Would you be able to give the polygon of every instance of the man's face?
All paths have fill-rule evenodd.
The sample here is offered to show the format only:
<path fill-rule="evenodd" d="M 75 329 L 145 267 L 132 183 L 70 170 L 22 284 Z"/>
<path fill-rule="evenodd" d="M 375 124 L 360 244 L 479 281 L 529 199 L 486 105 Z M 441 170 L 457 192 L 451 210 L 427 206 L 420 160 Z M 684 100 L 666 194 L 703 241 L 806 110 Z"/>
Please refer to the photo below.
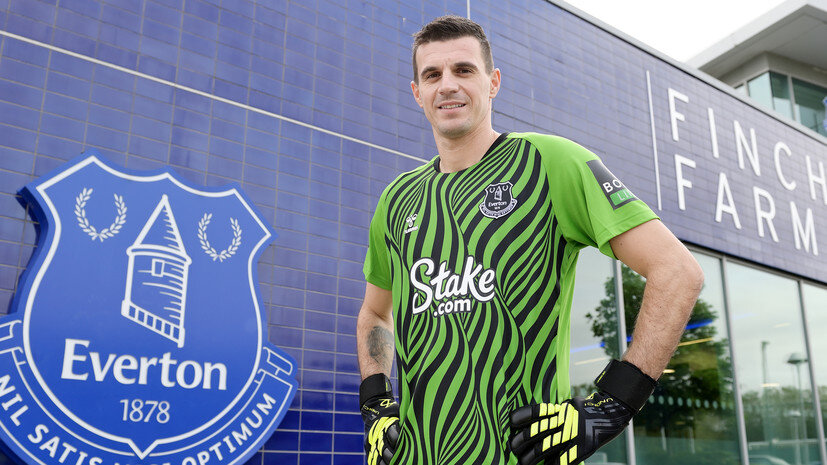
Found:
<path fill-rule="evenodd" d="M 449 139 L 457 139 L 474 131 L 485 125 L 490 128 L 491 124 L 490 117 L 491 101 L 497 94 L 500 82 L 500 72 L 496 68 L 490 75 L 486 72 L 480 44 L 476 38 L 469 36 L 451 40 L 432 42 L 420 45 L 416 52 L 417 71 L 419 83 L 411 82 L 412 91 L 416 100 L 434 129 L 435 137 L 443 137 Z"/>

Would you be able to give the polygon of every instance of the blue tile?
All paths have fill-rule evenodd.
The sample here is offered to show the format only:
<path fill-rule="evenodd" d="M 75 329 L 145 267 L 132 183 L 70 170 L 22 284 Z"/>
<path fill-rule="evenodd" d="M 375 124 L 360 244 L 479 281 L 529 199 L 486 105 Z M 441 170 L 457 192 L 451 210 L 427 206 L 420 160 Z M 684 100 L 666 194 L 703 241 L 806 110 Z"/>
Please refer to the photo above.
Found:
<path fill-rule="evenodd" d="M 216 137 L 211 137 L 209 142 L 210 146 L 210 153 L 223 157 L 237 160 L 241 160 L 245 158 L 245 150 L 244 146 L 238 143 L 226 140 Z M 213 120 L 213 130 L 215 129 L 216 123 L 220 120 Z M 246 151 L 249 153 L 251 148 Z"/>
<path fill-rule="evenodd" d="M 10 125 L 35 131 L 38 129 L 39 117 L 39 112 L 20 106 L 7 103 L 0 101 L 0 115 L 3 115 L 3 122 Z"/>
<path fill-rule="evenodd" d="M 247 92 L 246 88 L 232 83 L 217 79 L 214 81 L 214 95 L 242 103 L 246 103 Z"/>
<path fill-rule="evenodd" d="M 308 8 L 306 8 L 296 3 L 290 3 L 289 6 L 288 13 L 292 20 L 294 18 L 304 22 L 311 25 L 316 23 L 316 12 Z"/>
<path fill-rule="evenodd" d="M 67 160 L 78 155 L 83 151 L 82 134 L 78 134 L 75 140 L 68 140 L 56 137 L 49 136 L 42 133 L 38 137 L 38 147 L 37 154 L 57 158 L 63 160 Z M 41 157 L 38 157 L 37 161 L 45 160 Z"/>
<path fill-rule="evenodd" d="M 132 96 L 130 93 L 122 91 L 98 84 L 94 84 L 92 87 L 91 96 L 91 102 L 97 103 L 112 108 L 119 109 L 125 111 L 131 111 L 132 107 Z"/>
<path fill-rule="evenodd" d="M 171 128 L 168 124 L 152 119 L 145 118 L 135 114 L 132 118 L 132 132 L 137 135 L 141 135 L 148 138 L 157 140 L 165 143 L 170 141 L 171 135 Z"/>
<path fill-rule="evenodd" d="M 86 143 L 98 147 L 103 147 L 108 148 L 117 152 L 127 152 L 129 135 L 124 132 L 112 130 L 90 124 L 86 126 Z"/>
<path fill-rule="evenodd" d="M 145 35 L 141 39 L 140 50 L 141 54 L 149 56 L 166 63 L 177 63 L 179 50 L 175 45 L 150 38 Z M 141 61 L 143 64 L 145 57 L 141 57 Z M 164 79 L 172 80 L 165 76 Z M 155 31 L 156 33 L 160 33 L 160 31 Z M 145 23 L 149 23 L 149 21 L 145 21 Z M 174 78 L 174 73 L 172 75 Z"/>
<path fill-rule="evenodd" d="M 319 310 L 325 313 L 319 313 L 310 311 L 306 312 L 305 324 L 307 329 L 330 332 L 335 331 L 335 320 L 329 315 L 335 311 L 335 299 L 333 299 L 332 306 L 326 307 L 319 305 L 320 299 L 311 300 L 310 295 L 314 293 L 308 293 L 308 302 L 305 308 Z M 322 350 L 335 350 L 335 340 L 331 334 L 322 333 L 318 333 L 313 340 L 306 339 L 307 347 Z"/>
<path fill-rule="evenodd" d="M 326 338 L 330 338 L 329 334 L 305 330 L 304 357 L 302 368 L 306 370 L 315 370 L 332 371 L 334 366 L 334 354 L 331 352 L 325 352 L 314 350 L 318 348 L 325 350 L 322 344 L 318 344 L 314 342 L 321 342 Z"/>
<path fill-rule="evenodd" d="M 101 17 L 102 23 L 112 24 L 113 25 L 136 32 L 140 32 L 140 17 L 137 15 L 128 11 L 105 4 L 104 3 Z"/>
<path fill-rule="evenodd" d="M 60 28 L 66 29 L 74 33 L 91 38 L 97 38 L 98 34 L 98 23 L 97 19 L 72 12 L 62 8 L 58 8 L 57 20 L 56 25 Z"/>
<path fill-rule="evenodd" d="M 98 37 L 100 44 L 112 46 L 134 52 L 138 51 L 140 44 L 141 36 L 135 32 L 108 24 L 104 23 L 100 25 L 100 29 Z"/>
<path fill-rule="evenodd" d="M 61 8 L 65 8 L 92 18 L 98 18 L 101 10 L 100 2 L 95 0 L 61 0 L 60 5 Z"/>
<path fill-rule="evenodd" d="M 175 95 L 175 104 L 205 114 L 210 112 L 211 105 L 213 104 L 213 100 L 204 96 L 180 89 L 175 89 L 174 93 Z"/>
<path fill-rule="evenodd" d="M 247 87 L 249 78 L 249 74 L 245 69 L 227 64 L 220 61 L 216 63 L 215 70 L 215 75 L 217 79 L 236 84 L 240 87 Z M 246 96 L 246 88 L 244 94 Z"/>
<path fill-rule="evenodd" d="M 176 126 L 173 126 L 171 140 L 172 144 L 197 151 L 206 152 L 208 147 L 209 138 L 206 134 L 200 133 Z"/>
<path fill-rule="evenodd" d="M 218 28 L 216 23 L 212 21 L 206 21 L 197 17 L 184 14 L 182 31 L 186 31 L 182 37 L 187 40 L 182 40 L 182 44 L 187 44 L 190 46 L 195 46 L 195 40 L 201 40 L 206 44 L 203 45 L 211 47 L 213 53 L 204 53 L 211 56 L 214 55 L 215 43 L 211 41 L 217 38 Z M 195 34 L 203 38 L 212 39 L 209 41 L 204 41 L 187 33 Z M 186 39 L 189 35 L 190 39 Z"/>
<path fill-rule="evenodd" d="M 180 43 L 181 31 L 176 27 L 171 27 L 148 19 L 144 19 L 142 33 L 144 42 L 149 37 L 156 39 L 160 42 L 153 47 L 158 47 L 159 51 L 154 53 L 146 52 L 142 42 L 141 50 L 145 53 L 151 54 L 166 61 L 174 61 L 173 49 L 177 53 L 175 47 Z"/>
<path fill-rule="evenodd" d="M 44 87 L 46 72 L 42 67 L 6 58 L 4 58 L 0 67 L 0 78 L 8 79 L 14 81 L 36 87 Z"/>
<path fill-rule="evenodd" d="M 32 39 L 47 43 L 50 41 L 52 34 L 52 28 L 47 24 L 18 15 L 10 13 L 6 16 L 5 29 L 9 32 L 15 33 L 23 36 Z"/>
<path fill-rule="evenodd" d="M 282 348 L 298 348 L 302 346 L 302 330 L 284 327 L 271 327 L 269 330 L 268 341 Z M 313 386 L 316 386 L 316 389 L 330 389 L 332 383 L 328 385 L 322 385 L 318 383 L 314 383 Z M 304 387 L 308 387 L 307 385 L 303 385 Z"/>
<path fill-rule="evenodd" d="M 294 453 L 277 453 L 263 452 L 263 465 L 294 465 L 298 464 L 298 454 Z"/>
<path fill-rule="evenodd" d="M 303 411 L 301 415 L 301 426 L 302 430 L 331 431 L 333 426 L 333 414 L 325 412 L 317 412 Z M 16 269 L 10 269 L 12 279 L 16 274 Z M 308 407 L 303 403 L 303 408 L 307 409 Z"/>
<path fill-rule="evenodd" d="M 364 425 L 361 416 L 358 412 L 359 408 L 358 396 L 354 395 L 344 395 L 336 394 L 336 410 L 340 412 L 354 412 L 352 413 L 336 413 L 334 419 L 334 430 L 337 432 L 344 432 L 363 433 L 364 429 Z"/>
<path fill-rule="evenodd" d="M 303 430 L 300 434 L 301 451 L 332 451 L 332 433 L 305 432 Z M 330 457 L 326 455 L 319 458 L 321 462 L 308 462 L 311 463 L 329 463 Z M 312 456 L 302 456 L 302 464 L 306 463 L 303 457 L 314 457 Z"/>
<path fill-rule="evenodd" d="M 283 431 L 281 427 L 274 432 L 274 433 L 264 444 L 263 449 L 267 450 L 290 451 L 297 451 L 299 448 L 299 433 L 291 431 Z"/>
<path fill-rule="evenodd" d="M 144 12 L 146 17 L 158 22 L 171 26 L 177 29 L 181 24 L 181 11 L 164 6 L 152 1 L 147 1 Z"/>
<path fill-rule="evenodd" d="M 304 318 L 301 310 L 284 307 L 273 307 L 269 323 L 273 325 L 285 326 L 297 328 L 302 328 Z M 277 282 L 276 285 L 284 285 L 290 283 Z M 282 273 L 284 275 L 288 274 Z"/>
<path fill-rule="evenodd" d="M 219 26 L 218 35 L 218 40 L 220 43 L 228 45 L 242 51 L 248 52 L 252 50 L 251 37 L 247 34 L 242 34 L 231 29 Z"/>
<path fill-rule="evenodd" d="M 32 169 L 34 160 L 32 154 L 22 151 L 16 150 L 6 147 L 0 147 L 0 169 L 8 170 L 26 174 L 30 173 Z M 0 209 L 0 215 L 4 215 L 2 209 Z"/>
<path fill-rule="evenodd" d="M 233 11 L 237 11 L 225 4 L 220 19 L 220 25 L 243 33 L 247 33 L 252 29 L 254 22 L 250 19 L 252 15 L 246 17 L 233 13 Z"/>
<path fill-rule="evenodd" d="M 130 128 L 130 114 L 126 112 L 115 110 L 97 105 L 91 105 L 89 108 L 88 122 L 90 123 L 124 132 L 129 132 Z"/>
<path fill-rule="evenodd" d="M 95 52 L 97 35 L 97 29 L 95 29 L 95 34 L 92 38 L 86 37 L 61 29 L 54 29 L 53 32 L 52 44 L 87 56 L 93 56 Z"/>
<path fill-rule="evenodd" d="M 168 63 L 165 63 L 155 58 L 148 56 L 141 56 L 139 60 L 138 71 L 148 74 L 154 77 L 160 78 L 171 82 L 174 81 L 175 75 L 175 66 Z M 176 61 L 174 57 L 172 61 Z M 159 41 L 158 44 L 162 44 Z"/>
<path fill-rule="evenodd" d="M 324 392 L 308 391 L 306 390 L 301 393 L 302 398 L 301 403 L 303 409 L 311 410 L 332 411 L 334 404 L 334 394 L 329 392 Z M 302 417 L 302 421 L 304 421 L 304 417 Z"/>
<path fill-rule="evenodd" d="M 225 177 L 231 178 L 237 181 L 241 181 L 242 171 L 242 164 L 231 160 L 220 157 L 210 157 L 208 161 L 208 173 L 218 174 Z"/>
<path fill-rule="evenodd" d="M 209 132 L 210 128 L 210 119 L 206 115 L 180 108 L 176 108 L 174 111 L 174 116 L 173 123 L 177 126 L 181 126 L 199 132 Z"/>
<path fill-rule="evenodd" d="M 9 11 L 14 12 L 35 20 L 50 24 L 54 21 L 54 14 L 55 10 L 54 6 L 45 3 L 38 0 L 11 0 L 8 7 Z"/>
<path fill-rule="evenodd" d="M 99 41 L 96 58 L 128 69 L 134 69 L 137 64 L 138 57 L 137 53 L 122 49 L 110 46 Z"/>
<path fill-rule="evenodd" d="M 173 145 L 170 149 L 169 161 L 171 164 L 185 167 L 202 172 L 206 169 L 207 160 L 207 156 L 203 153 L 178 147 Z"/>
<path fill-rule="evenodd" d="M 363 454 L 356 455 L 352 454 L 347 455 L 345 454 L 335 454 L 333 457 L 333 465 L 363 465 L 366 459 Z M 336 451 L 339 452 L 340 444 L 340 436 L 337 435 L 336 444 Z M 345 440 L 349 442 L 356 441 L 356 439 L 349 439 L 349 438 Z M 354 448 L 351 444 L 348 449 Z M 354 451 L 355 452 L 359 452 L 362 450 Z"/>
<path fill-rule="evenodd" d="M 213 23 L 217 23 L 219 18 L 219 9 L 216 7 L 200 0 L 188 0 L 185 4 L 185 12 L 193 15 L 201 19 L 203 19 Z"/>
<path fill-rule="evenodd" d="M 270 186 L 275 185 L 277 177 L 277 173 L 266 169 L 249 166 L 244 170 L 243 180 L 245 184 L 248 183 L 257 184 L 263 186 Z"/>
<path fill-rule="evenodd" d="M 244 464 L 245 465 L 262 465 L 262 461 L 263 459 L 262 454 L 261 452 L 257 452 L 251 456 Z"/>

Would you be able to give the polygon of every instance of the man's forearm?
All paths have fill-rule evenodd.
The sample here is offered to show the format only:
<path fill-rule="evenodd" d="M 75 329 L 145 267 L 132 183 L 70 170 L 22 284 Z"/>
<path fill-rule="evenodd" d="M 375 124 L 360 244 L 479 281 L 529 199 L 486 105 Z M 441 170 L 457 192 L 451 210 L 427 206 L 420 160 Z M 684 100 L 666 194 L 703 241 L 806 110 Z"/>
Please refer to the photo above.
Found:
<path fill-rule="evenodd" d="M 657 379 L 666 367 L 680 340 L 703 283 L 703 274 L 696 262 L 691 257 L 673 267 L 651 273 L 647 280 L 640 311 L 636 321 L 631 345 L 622 358 L 635 365 L 652 378 Z"/>
<path fill-rule="evenodd" d="M 389 376 L 394 356 L 394 342 L 392 322 L 381 318 L 364 307 L 360 312 L 357 321 L 357 352 L 361 375 L 362 379 L 377 373 L 383 373 Z"/>

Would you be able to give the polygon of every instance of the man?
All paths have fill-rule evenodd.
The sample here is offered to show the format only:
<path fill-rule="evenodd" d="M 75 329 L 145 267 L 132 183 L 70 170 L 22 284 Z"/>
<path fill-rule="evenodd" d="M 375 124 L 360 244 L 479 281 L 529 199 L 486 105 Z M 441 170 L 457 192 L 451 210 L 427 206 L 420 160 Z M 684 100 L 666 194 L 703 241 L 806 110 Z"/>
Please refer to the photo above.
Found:
<path fill-rule="evenodd" d="M 702 272 L 690 253 L 664 226 L 644 203 L 634 197 L 588 150 L 566 139 L 542 134 L 498 134 L 491 126 L 491 105 L 500 88 L 501 72 L 494 68 L 490 47 L 481 27 L 466 18 L 452 16 L 435 19 L 414 36 L 412 94 L 431 124 L 439 155 L 422 167 L 401 175 L 382 193 L 373 219 L 365 265 L 366 294 L 357 322 L 357 344 L 362 380 L 360 399 L 365 427 L 368 464 L 578 464 L 619 433 L 649 397 L 678 342 L 702 284 Z M 599 391 L 587 398 L 568 398 L 569 317 L 577 252 L 586 245 L 597 247 L 606 255 L 617 258 L 648 279 L 631 346 L 620 361 L 612 361 L 596 380 Z M 394 352 L 398 362 L 400 404 L 394 400 L 389 379 Z"/>

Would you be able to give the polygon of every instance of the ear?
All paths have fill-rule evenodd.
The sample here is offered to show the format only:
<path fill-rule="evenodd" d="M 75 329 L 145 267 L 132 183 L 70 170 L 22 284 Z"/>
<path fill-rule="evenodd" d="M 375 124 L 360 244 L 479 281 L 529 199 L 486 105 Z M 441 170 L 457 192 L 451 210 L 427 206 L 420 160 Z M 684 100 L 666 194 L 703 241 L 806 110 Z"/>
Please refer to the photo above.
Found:
<path fill-rule="evenodd" d="M 423 104 L 421 100 L 419 89 L 418 85 L 413 81 L 410 82 L 412 92 L 415 100 L 420 107 L 423 107 Z"/>
<path fill-rule="evenodd" d="M 499 68 L 495 68 L 492 72 L 490 76 L 490 87 L 489 98 L 493 99 L 498 93 L 500 87 L 501 81 L 501 74 Z"/>

